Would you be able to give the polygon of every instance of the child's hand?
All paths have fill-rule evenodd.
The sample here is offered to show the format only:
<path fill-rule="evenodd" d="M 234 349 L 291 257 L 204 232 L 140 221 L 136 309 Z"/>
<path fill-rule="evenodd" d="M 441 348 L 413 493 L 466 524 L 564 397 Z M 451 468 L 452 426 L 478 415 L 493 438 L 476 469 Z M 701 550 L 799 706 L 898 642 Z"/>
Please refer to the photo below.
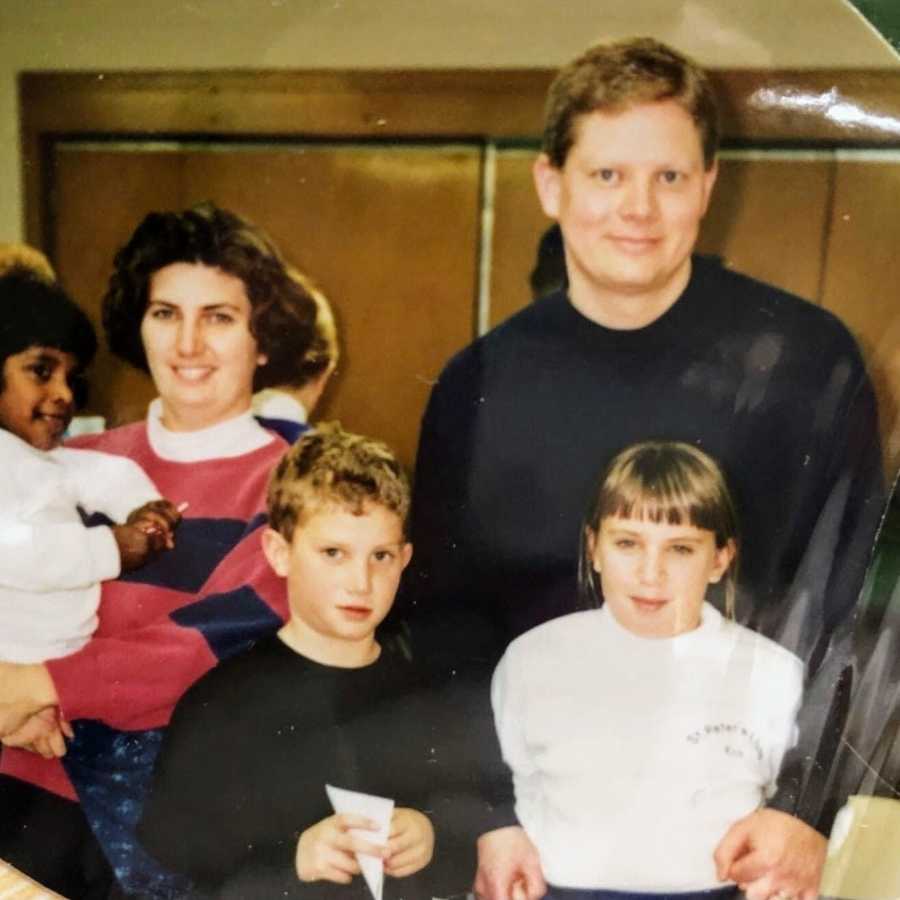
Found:
<path fill-rule="evenodd" d="M 66 752 L 65 737 L 73 738 L 73 734 L 70 724 L 59 717 L 57 707 L 48 707 L 34 714 L 16 731 L 4 737 L 2 742 L 4 746 L 17 747 L 37 753 L 46 758 L 63 757 Z"/>
<path fill-rule="evenodd" d="M 181 520 L 181 513 L 170 501 L 162 499 L 156 501 L 152 501 L 132 511 L 126 520 L 126 524 L 138 528 L 150 537 L 155 551 L 174 548 L 174 531 Z"/>
<path fill-rule="evenodd" d="M 419 811 L 409 808 L 395 808 L 391 822 L 391 827 L 384 865 L 386 874 L 396 877 L 406 877 L 424 868 L 431 860 L 433 854 L 435 838 L 433 828 L 428 818 Z"/>
<path fill-rule="evenodd" d="M 357 835 L 349 833 L 351 829 L 377 830 L 378 824 L 365 817 L 351 814 L 336 814 L 320 821 L 303 832 L 299 837 L 295 858 L 295 867 L 300 880 L 306 882 L 324 880 L 349 885 L 353 876 L 359 874 L 360 870 L 354 854 L 361 853 L 384 859 L 385 847 L 372 843 Z"/>
<path fill-rule="evenodd" d="M 111 530 L 119 550 L 122 571 L 126 572 L 138 568 L 143 565 L 153 556 L 162 549 L 160 536 L 147 533 L 137 526 L 133 525 L 113 525 Z"/>

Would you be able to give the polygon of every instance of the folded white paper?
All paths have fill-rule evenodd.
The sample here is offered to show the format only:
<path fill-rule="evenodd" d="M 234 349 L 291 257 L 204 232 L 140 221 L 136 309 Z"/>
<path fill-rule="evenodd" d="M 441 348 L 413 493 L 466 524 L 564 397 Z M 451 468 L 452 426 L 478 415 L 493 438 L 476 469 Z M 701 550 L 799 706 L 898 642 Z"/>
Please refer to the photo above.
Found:
<path fill-rule="evenodd" d="M 387 798 L 326 785 L 326 792 L 333 809 L 337 814 L 354 814 L 367 817 L 378 824 L 378 830 L 352 829 L 351 832 L 374 844 L 387 844 L 395 801 Z M 366 882 L 375 900 L 382 900 L 384 876 L 383 859 L 363 854 L 355 854 Z"/>

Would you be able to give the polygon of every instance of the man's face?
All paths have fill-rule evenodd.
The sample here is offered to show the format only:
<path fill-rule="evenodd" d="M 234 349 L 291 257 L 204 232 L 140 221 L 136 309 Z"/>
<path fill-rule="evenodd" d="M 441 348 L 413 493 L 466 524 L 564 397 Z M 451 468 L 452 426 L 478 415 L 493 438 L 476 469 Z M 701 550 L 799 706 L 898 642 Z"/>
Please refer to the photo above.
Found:
<path fill-rule="evenodd" d="M 562 168 L 555 168 L 543 153 L 535 164 L 535 183 L 544 212 L 559 222 L 563 234 L 572 303 L 584 312 L 613 327 L 639 327 L 663 312 L 680 295 L 690 275 L 690 257 L 716 176 L 716 168 L 705 169 L 699 132 L 687 112 L 673 100 L 637 105 L 620 112 L 593 112 L 580 117 L 575 124 L 575 140 Z"/>

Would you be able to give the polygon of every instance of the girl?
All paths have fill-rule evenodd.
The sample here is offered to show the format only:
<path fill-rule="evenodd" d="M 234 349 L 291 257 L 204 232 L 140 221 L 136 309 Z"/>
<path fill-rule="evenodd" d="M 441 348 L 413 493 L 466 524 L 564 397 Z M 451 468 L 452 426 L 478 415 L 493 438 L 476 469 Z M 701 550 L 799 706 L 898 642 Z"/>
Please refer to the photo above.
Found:
<path fill-rule="evenodd" d="M 31 663 L 60 657 L 84 647 L 96 627 L 102 580 L 117 578 L 123 571 L 138 568 L 173 542 L 172 531 L 180 516 L 172 504 L 161 499 L 156 488 L 136 463 L 114 455 L 59 447 L 83 392 L 83 374 L 96 351 L 96 339 L 89 319 L 59 285 L 21 266 L 0 275 L 0 302 L 4 314 L 0 326 L 0 465 L 4 474 L 0 488 L 0 661 Z M 81 511 L 102 515 L 109 527 L 85 527 Z"/>
<path fill-rule="evenodd" d="M 736 515 L 722 473 L 712 459 L 691 445 L 673 442 L 645 442 L 620 452 L 605 469 L 583 527 L 579 582 L 590 609 L 552 620 L 519 637 L 509 646 L 494 675 L 492 694 L 496 726 L 505 760 L 513 770 L 517 816 L 539 853 L 550 899 L 582 900 L 640 895 L 732 896 L 737 890 L 719 883 L 712 854 L 731 824 L 758 807 L 773 791 L 783 755 L 796 741 L 795 718 L 802 692 L 803 665 L 792 653 L 733 621 L 738 538 Z M 724 581 L 726 617 L 705 600 L 708 585 Z"/>

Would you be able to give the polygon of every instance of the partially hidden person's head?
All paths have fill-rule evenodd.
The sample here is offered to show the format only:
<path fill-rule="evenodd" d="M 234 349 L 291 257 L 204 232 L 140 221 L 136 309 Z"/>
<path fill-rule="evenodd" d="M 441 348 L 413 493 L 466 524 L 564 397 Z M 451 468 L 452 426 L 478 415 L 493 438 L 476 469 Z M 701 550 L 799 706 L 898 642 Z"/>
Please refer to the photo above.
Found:
<path fill-rule="evenodd" d="M 578 585 L 587 606 L 603 602 L 622 626 L 645 637 L 669 637 L 692 630 L 700 624 L 702 608 L 708 585 L 724 580 L 727 617 L 734 618 L 739 531 L 736 510 L 721 468 L 708 454 L 689 444 L 672 441 L 649 441 L 629 446 L 612 459 L 601 475 L 583 523 Z"/>
<path fill-rule="evenodd" d="M 60 442 L 76 408 L 82 405 L 86 397 L 83 373 L 94 357 L 97 346 L 94 330 L 87 316 L 58 284 L 28 268 L 11 268 L 0 277 L 0 420 L 0 426 L 38 449 L 50 450 Z"/>
<path fill-rule="evenodd" d="M 38 277 L 46 281 L 53 282 L 57 280 L 56 275 L 52 266 L 44 253 L 30 245 L 19 243 L 0 243 L 0 276 L 12 270 L 24 269 L 30 271 Z"/>
<path fill-rule="evenodd" d="M 535 184 L 544 212 L 559 223 L 564 237 L 566 265 L 573 302 L 589 304 L 591 296 L 651 297 L 663 308 L 683 287 L 690 269 L 690 258 L 715 180 L 719 130 L 715 95 L 705 72 L 680 53 L 650 38 L 637 39 L 594 46 L 559 72 L 548 92 L 541 154 L 534 165 Z"/>
<path fill-rule="evenodd" d="M 277 386 L 290 393 L 303 404 L 307 414 L 311 414 L 316 406 L 338 364 L 340 353 L 336 320 L 330 302 L 321 289 L 306 274 L 290 267 L 289 274 L 312 299 L 316 308 L 314 336 L 307 350 L 298 364 L 295 376 L 290 382 Z"/>
<path fill-rule="evenodd" d="M 529 284 L 533 301 L 566 287 L 567 281 L 562 234 L 558 223 L 553 223 L 542 234 L 539 240 L 533 268 L 529 276 Z"/>
<path fill-rule="evenodd" d="M 410 499 L 408 480 L 393 452 L 382 442 L 345 431 L 337 423 L 323 423 L 302 437 L 284 456 L 272 474 L 267 497 L 269 525 L 263 532 L 263 547 L 275 573 L 286 578 L 292 625 L 308 644 L 323 651 L 312 656 L 351 652 L 362 643 L 370 642 L 375 630 L 390 610 L 402 572 L 411 558 L 412 548 L 406 538 L 406 522 Z"/>
<path fill-rule="evenodd" d="M 259 229 L 233 213 L 205 203 L 181 212 L 154 212 L 145 217 L 127 243 L 116 253 L 113 272 L 103 302 L 103 321 L 111 351 L 152 376 L 162 401 L 164 424 L 175 430 L 198 430 L 249 410 L 253 390 L 293 382 L 302 377 L 303 361 L 314 340 L 317 306 L 305 285 L 294 276 L 273 242 Z"/>

